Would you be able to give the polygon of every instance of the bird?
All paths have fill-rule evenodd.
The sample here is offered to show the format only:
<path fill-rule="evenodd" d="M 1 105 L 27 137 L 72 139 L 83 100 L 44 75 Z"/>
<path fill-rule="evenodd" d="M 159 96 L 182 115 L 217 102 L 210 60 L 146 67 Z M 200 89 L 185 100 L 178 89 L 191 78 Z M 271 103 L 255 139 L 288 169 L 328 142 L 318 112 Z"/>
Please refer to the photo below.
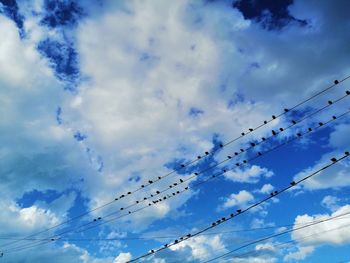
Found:
<path fill-rule="evenodd" d="M 210 153 L 206 151 L 205 154 L 208 155 Z"/>
<path fill-rule="evenodd" d="M 141 188 L 144 188 L 144 185 L 141 185 Z"/>
<path fill-rule="evenodd" d="M 160 180 L 163 178 L 160 176 L 157 178 Z"/>
<path fill-rule="evenodd" d="M 99 217 L 98 216 L 98 220 L 101 220 L 103 218 Z"/>
<path fill-rule="evenodd" d="M 255 147 L 256 145 L 256 144 L 252 142 L 251 144 L 250 142 L 251 147 Z"/>
<path fill-rule="evenodd" d="M 258 155 L 261 156 L 263 154 L 260 152 L 258 152 Z"/>
<path fill-rule="evenodd" d="M 272 192 L 269 194 L 272 196 L 274 196 L 274 193 Z"/>
<path fill-rule="evenodd" d="M 154 250 L 152 248 L 151 253 L 154 253 Z"/>
<path fill-rule="evenodd" d="M 333 103 L 330 99 L 328 102 L 329 105 L 333 104 Z"/>
<path fill-rule="evenodd" d="M 325 125 L 321 122 L 319 122 L 319 125 L 321 126 Z"/>
<path fill-rule="evenodd" d="M 151 180 L 148 181 L 150 185 L 151 184 L 154 182 Z"/>
<path fill-rule="evenodd" d="M 239 209 L 238 208 L 237 213 L 241 213 L 242 211 L 243 210 Z"/>
<path fill-rule="evenodd" d="M 129 194 L 131 194 L 131 192 L 126 193 Z"/>
<path fill-rule="evenodd" d="M 333 162 L 337 162 L 337 159 L 335 158 L 331 158 L 332 163 Z"/>
<path fill-rule="evenodd" d="M 184 182 L 183 179 L 178 180 L 182 183 Z"/>
<path fill-rule="evenodd" d="M 185 187 L 185 190 L 188 190 L 189 188 L 190 187 Z"/>
<path fill-rule="evenodd" d="M 231 156 L 227 156 L 228 160 L 229 159 L 233 158 Z"/>
<path fill-rule="evenodd" d="M 197 156 L 198 159 L 201 159 L 201 156 Z"/>
<path fill-rule="evenodd" d="M 120 210 L 123 210 L 125 208 L 120 208 Z"/>
<path fill-rule="evenodd" d="M 124 198 L 125 196 L 126 195 L 121 195 L 120 198 Z"/>
<path fill-rule="evenodd" d="M 282 132 L 284 129 L 282 128 L 278 129 Z"/>
<path fill-rule="evenodd" d="M 303 135 L 301 133 L 297 133 L 297 136 L 301 137 Z"/>
<path fill-rule="evenodd" d="M 92 220 L 95 222 L 98 220 L 96 219 Z"/>
<path fill-rule="evenodd" d="M 237 157 L 238 153 L 237 152 L 234 153 Z"/>
<path fill-rule="evenodd" d="M 294 120 L 292 120 L 292 122 L 294 125 L 298 123 Z"/>
<path fill-rule="evenodd" d="M 284 111 L 287 112 L 290 110 L 286 108 L 285 107 Z"/>
<path fill-rule="evenodd" d="M 334 120 L 338 118 L 336 116 L 332 116 L 332 117 Z"/>
<path fill-rule="evenodd" d="M 181 164 L 182 169 L 184 167 L 186 166 L 183 164 Z"/>
<path fill-rule="evenodd" d="M 219 144 L 219 147 L 222 148 L 224 147 L 223 144 Z"/>
<path fill-rule="evenodd" d="M 338 80 L 334 80 L 334 84 L 336 85 L 340 83 L 339 82 Z"/>
<path fill-rule="evenodd" d="M 264 141 L 267 139 L 264 137 L 261 138 L 263 142 Z"/>
<path fill-rule="evenodd" d="M 247 163 L 247 160 L 243 160 L 243 163 Z"/>
<path fill-rule="evenodd" d="M 267 121 L 265 119 L 264 124 L 267 124 Z"/>
<path fill-rule="evenodd" d="M 273 129 L 272 132 L 273 136 L 277 135 L 277 134 Z"/>
<path fill-rule="evenodd" d="M 255 130 L 251 128 L 250 129 L 249 127 L 249 131 L 252 132 Z"/>
<path fill-rule="evenodd" d="M 243 132 L 240 134 L 243 136 L 246 134 Z"/>
<path fill-rule="evenodd" d="M 349 152 L 347 151 L 346 150 L 345 155 L 349 155 Z"/>
<path fill-rule="evenodd" d="M 346 94 L 349 95 L 350 95 L 350 91 L 346 91 Z"/>
<path fill-rule="evenodd" d="M 272 119 L 276 119 L 276 116 L 274 115 L 272 115 Z"/>
<path fill-rule="evenodd" d="M 160 194 L 160 191 L 156 191 L 156 194 Z"/>
<path fill-rule="evenodd" d="M 198 175 L 198 173 L 196 172 L 193 174 Z"/>
<path fill-rule="evenodd" d="M 241 152 L 244 152 L 244 149 L 240 149 Z"/>
<path fill-rule="evenodd" d="M 297 184 L 293 181 L 291 182 L 290 183 L 291 186 L 295 186 Z"/>
<path fill-rule="evenodd" d="M 231 212 L 230 217 L 234 217 L 234 214 L 232 213 Z"/>
<path fill-rule="evenodd" d="M 311 132 L 312 130 L 312 128 L 308 128 L 308 131 Z"/>

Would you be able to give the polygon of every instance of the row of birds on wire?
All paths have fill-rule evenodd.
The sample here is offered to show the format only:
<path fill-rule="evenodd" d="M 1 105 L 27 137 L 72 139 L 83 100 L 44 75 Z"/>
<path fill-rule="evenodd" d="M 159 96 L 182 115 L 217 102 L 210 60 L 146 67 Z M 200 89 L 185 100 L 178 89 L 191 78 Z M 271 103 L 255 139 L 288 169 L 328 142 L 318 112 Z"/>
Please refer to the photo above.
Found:
<path fill-rule="evenodd" d="M 345 89 L 340 96 L 327 102 L 300 118 L 293 118 L 291 113 L 301 109 L 314 99 L 333 90 L 341 83 L 346 81 L 350 76 L 340 80 L 335 80 L 333 84 L 309 97 L 289 108 L 284 108 L 279 114 L 271 115 L 271 119 L 265 120 L 254 128 L 249 128 L 238 136 L 226 142 L 221 143 L 213 149 L 209 150 L 187 162 L 180 165 L 171 171 L 163 175 L 149 179 L 134 189 L 118 195 L 113 199 L 83 213 L 50 227 L 26 236 L 17 238 L 9 237 L 0 238 L 9 241 L 0 246 L 0 258 L 9 253 L 16 253 L 23 250 L 33 248 L 60 240 L 80 240 L 78 239 L 70 239 L 67 235 L 84 232 L 126 217 L 169 200 L 203 185 L 223 176 L 229 171 L 249 165 L 253 161 L 271 152 L 317 131 L 347 116 L 350 112 L 349 108 L 337 115 L 332 114 L 326 119 L 313 124 L 307 127 L 303 127 L 296 132 L 292 130 L 307 120 L 346 100 L 350 95 L 350 91 Z M 349 157 L 349 152 L 345 152 L 342 156 L 332 158 L 329 164 L 297 181 L 290 181 L 286 187 L 272 192 L 261 200 L 245 208 L 237 209 L 226 217 L 222 217 L 193 233 L 188 233 L 181 235 L 172 242 L 163 245 L 129 261 L 134 262 L 153 255 L 178 244 L 200 235 L 204 235 L 210 230 L 258 206 L 283 193 L 345 159 Z M 188 177 L 175 180 L 171 179 L 178 173 L 209 156 L 213 156 L 223 149 L 243 139 L 282 117 L 290 117 L 288 126 L 271 129 L 270 133 L 257 140 L 247 142 L 221 160 L 201 170 L 194 172 Z M 87 218 L 91 218 L 91 214 L 95 214 L 103 209 L 119 203 L 127 204 L 122 205 L 117 209 L 106 214 L 103 214 L 85 222 L 80 222 Z M 270 148 L 268 142 L 275 141 L 275 137 L 284 135 L 288 130 L 290 133 L 287 139 L 280 138 L 277 144 Z M 154 187 L 167 180 L 172 180 L 168 185 L 157 190 L 147 191 L 147 188 Z M 235 250 L 230 253 L 215 257 L 214 260 L 227 256 L 239 250 Z M 101 239 L 92 238 L 84 240 L 92 241 Z M 300 227 L 308 227 L 313 222 Z M 69 226 L 73 223 L 77 223 L 77 226 Z M 251 244 L 263 241 L 256 240 Z M 61 227 L 67 227 L 60 231 Z M 294 230 L 289 229 L 286 233 Z M 127 202 L 130 198 L 134 200 Z M 226 165 L 223 169 L 221 165 Z"/>

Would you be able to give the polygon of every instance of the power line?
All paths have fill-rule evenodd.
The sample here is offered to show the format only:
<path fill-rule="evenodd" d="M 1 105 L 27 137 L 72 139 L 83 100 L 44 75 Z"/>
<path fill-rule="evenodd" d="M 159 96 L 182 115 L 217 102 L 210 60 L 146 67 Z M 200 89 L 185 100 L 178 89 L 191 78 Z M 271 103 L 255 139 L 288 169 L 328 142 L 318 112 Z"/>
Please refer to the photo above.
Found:
<path fill-rule="evenodd" d="M 177 239 L 172 243 L 166 244 L 162 247 L 158 249 L 151 250 L 151 251 L 127 262 L 135 262 L 141 259 L 149 256 L 171 247 L 196 236 L 218 226 L 219 225 L 247 212 L 248 211 L 258 206 L 279 195 L 294 187 L 303 182 L 334 165 L 344 159 L 349 158 L 349 152 L 345 152 L 343 156 L 338 159 L 334 158 L 331 159 L 331 163 L 306 176 L 299 180 L 291 182 L 290 185 L 284 188 L 279 191 L 275 191 L 272 196 L 271 194 L 265 198 L 254 204 L 249 206 L 243 210 L 239 209 L 234 213 L 232 213 L 227 217 L 223 217 L 212 223 L 211 225 L 192 234 L 188 234 Z"/>
<path fill-rule="evenodd" d="M 81 218 L 95 211 L 103 208 L 137 192 L 147 187 L 152 184 L 157 182 L 177 172 L 207 156 L 213 154 L 217 151 L 250 134 L 271 122 L 277 119 L 291 111 L 305 104 L 313 99 L 330 90 L 334 88 L 334 87 L 350 78 L 350 74 L 341 80 L 335 80 L 333 85 L 331 85 L 324 89 L 318 92 L 288 109 L 287 108 L 281 113 L 277 115 L 272 115 L 271 119 L 265 121 L 261 124 L 254 128 L 249 128 L 249 130 L 241 133 L 241 135 L 225 143 L 219 145 L 220 147 L 211 151 L 207 151 L 202 155 L 200 155 L 196 158 L 186 163 L 181 165 L 170 172 L 164 175 L 154 179 L 150 180 L 134 190 L 121 195 L 117 198 L 106 203 L 102 205 L 89 210 L 83 213 L 65 221 L 43 230 L 29 235 L 25 237 L 28 238 L 44 233 L 69 223 Z M 3 245 L 6 246 L 11 245 L 16 243 L 21 240 L 11 242 Z"/>
<path fill-rule="evenodd" d="M 239 167 L 245 165 L 249 162 L 258 158 L 291 142 L 296 140 L 322 127 L 324 127 L 330 123 L 339 119 L 349 113 L 350 113 L 350 110 L 337 116 L 333 116 L 329 121 L 325 122 L 320 122 L 317 126 L 313 128 L 309 128 L 303 133 L 297 133 L 297 135 L 282 143 L 262 153 L 260 152 L 254 157 L 250 159 L 244 160 L 240 163 L 236 163 L 236 166 Z M 78 233 L 86 231 L 90 229 L 95 228 L 110 222 L 127 216 L 138 212 L 143 210 L 153 205 L 154 204 L 150 203 L 143 207 L 137 209 L 133 211 L 128 211 L 128 213 L 106 220 L 105 219 L 100 223 L 89 227 L 85 227 L 91 224 L 91 222 L 79 226 L 79 228 L 83 228 L 82 230 L 78 231 L 71 229 L 64 231 L 53 236 L 48 237 L 46 240 L 54 241 L 58 240 L 62 238 L 61 236 L 65 234 L 70 233 L 74 231 Z M 207 182 L 229 171 L 225 169 L 221 172 L 213 175 L 204 180 L 193 185 L 191 188 L 194 186 L 198 186 Z M 157 204 L 159 200 L 163 201 L 164 200 L 169 199 L 190 189 L 186 187 L 182 190 L 171 193 L 172 195 L 165 196 L 154 203 Z M 26 248 L 25 244 L 25 246 L 15 247 L 10 250 L 15 250 L 19 249 Z M 39 243 L 36 245 L 46 244 L 45 241 Z M 28 246 L 31 247 L 35 247 L 35 243 Z M 46 241 L 47 242 L 51 241 Z"/>
<path fill-rule="evenodd" d="M 250 246 L 253 245 L 266 241 L 273 238 L 281 236 L 286 234 L 304 229 L 312 226 L 337 219 L 340 217 L 350 214 L 350 212 L 346 212 L 348 213 L 343 213 L 339 215 L 320 220 L 316 222 L 316 221 L 307 225 L 295 228 L 294 227 L 287 230 L 260 238 L 229 251 L 221 255 L 215 257 L 209 260 L 203 261 L 200 263 L 207 263 L 227 256 L 233 253 Z M 312 237 L 316 235 L 317 234 L 313 234 L 304 237 L 297 240 L 285 242 L 280 244 L 277 244 L 276 246 L 290 243 Z M 318 233 L 318 234 L 337 230 L 345 227 L 349 227 L 350 225 L 350 224 L 346 224 L 346 225 L 335 228 Z"/>

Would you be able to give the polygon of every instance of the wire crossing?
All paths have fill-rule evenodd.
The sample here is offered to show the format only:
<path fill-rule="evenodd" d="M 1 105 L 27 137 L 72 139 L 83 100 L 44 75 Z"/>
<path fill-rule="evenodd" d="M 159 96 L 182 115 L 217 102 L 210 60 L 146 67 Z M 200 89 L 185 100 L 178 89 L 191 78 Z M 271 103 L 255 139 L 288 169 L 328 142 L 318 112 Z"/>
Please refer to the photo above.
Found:
<path fill-rule="evenodd" d="M 144 206 L 133 211 L 129 211 L 126 213 L 110 219 L 106 220 L 105 221 L 106 217 L 102 218 L 104 219 L 101 223 L 88 227 L 92 223 L 90 222 L 82 225 L 77 229 L 82 229 L 78 231 L 74 229 L 69 229 L 55 235 L 49 237 L 45 239 L 47 241 L 38 242 L 33 244 L 16 247 L 6 250 L 9 251 L 20 249 L 24 249 L 37 246 L 43 244 L 53 241 L 61 240 L 63 235 L 74 232 L 79 233 L 98 227 L 105 224 L 138 212 L 143 210 L 162 201 L 172 198 L 184 192 L 189 190 L 189 185 L 182 190 L 174 192 L 169 195 L 163 197 L 153 202 L 153 201 Z M 303 133 L 298 133 L 293 137 L 274 147 L 263 152 L 263 153 L 259 152 L 256 156 L 249 159 L 244 160 L 240 163 L 236 163 L 235 166 L 238 167 L 245 165 L 249 162 L 258 158 L 262 156 L 296 140 L 301 138 L 306 135 L 312 133 L 321 128 L 339 119 L 349 113 L 350 113 L 350 109 L 344 113 L 337 116 L 332 116 L 332 118 L 326 122 L 320 122 L 317 127 L 309 128 Z M 191 187 L 199 186 L 222 175 L 229 170 L 224 169 L 219 173 L 215 174 L 200 182 L 194 184 Z"/>
<path fill-rule="evenodd" d="M 208 263 L 227 256 L 233 253 L 250 246 L 253 245 L 266 241 L 273 238 L 281 236 L 286 234 L 304 229 L 316 225 L 334 220 L 350 214 L 350 212 L 346 212 L 348 213 L 343 213 L 339 215 L 330 217 L 322 220 L 316 221 L 312 223 L 299 227 L 295 228 L 291 228 L 289 229 L 276 234 L 269 235 L 259 239 L 253 241 L 243 245 L 237 248 L 227 252 L 219 256 L 218 256 L 206 261 L 202 261 L 201 263 Z M 350 224 L 347 224 L 340 227 L 335 228 L 318 233 L 318 234 L 323 233 L 329 232 L 350 226 Z M 315 236 L 317 234 L 312 234 L 298 239 L 298 241 Z M 296 241 L 289 241 L 280 244 L 278 245 L 287 244 Z"/>
<path fill-rule="evenodd" d="M 265 198 L 254 204 L 249 206 L 243 210 L 239 209 L 236 212 L 232 213 L 227 217 L 223 217 L 212 223 L 211 225 L 192 234 L 188 234 L 177 239 L 173 243 L 167 244 L 160 248 L 151 251 L 127 262 L 135 262 L 141 259 L 149 256 L 171 247 L 205 232 L 222 224 L 223 223 L 233 219 L 234 218 L 241 215 L 254 208 L 281 194 L 292 188 L 296 187 L 299 184 L 307 180 L 325 170 L 333 166 L 339 162 L 349 157 L 349 153 L 347 150 L 344 155 L 339 158 L 332 158 L 330 164 L 326 165 L 314 172 L 308 175 L 297 181 L 292 181 L 288 186 L 284 188 L 279 191 L 275 191 L 272 195 L 269 195 Z"/>

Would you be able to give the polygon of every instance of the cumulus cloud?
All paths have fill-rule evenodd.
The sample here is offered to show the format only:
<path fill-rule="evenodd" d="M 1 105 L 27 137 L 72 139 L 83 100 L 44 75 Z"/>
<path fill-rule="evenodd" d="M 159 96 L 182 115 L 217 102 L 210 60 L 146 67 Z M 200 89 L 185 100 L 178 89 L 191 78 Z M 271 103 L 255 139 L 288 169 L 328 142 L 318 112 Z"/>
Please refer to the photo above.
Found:
<path fill-rule="evenodd" d="M 253 200 L 254 202 L 254 196 L 249 192 L 245 190 L 241 190 L 239 193 L 235 194 L 231 194 L 229 197 L 225 198 L 225 199 L 224 203 L 220 206 L 220 209 L 225 209 L 230 208 L 235 206 L 238 207 L 246 206 L 252 202 Z"/>
<path fill-rule="evenodd" d="M 262 177 L 268 178 L 272 176 L 273 176 L 273 172 L 268 170 L 269 169 L 265 168 L 255 165 L 252 165 L 251 167 L 244 169 L 236 169 L 233 171 L 229 171 L 225 173 L 225 177 L 235 182 L 248 183 L 257 183 L 261 178 Z"/>

